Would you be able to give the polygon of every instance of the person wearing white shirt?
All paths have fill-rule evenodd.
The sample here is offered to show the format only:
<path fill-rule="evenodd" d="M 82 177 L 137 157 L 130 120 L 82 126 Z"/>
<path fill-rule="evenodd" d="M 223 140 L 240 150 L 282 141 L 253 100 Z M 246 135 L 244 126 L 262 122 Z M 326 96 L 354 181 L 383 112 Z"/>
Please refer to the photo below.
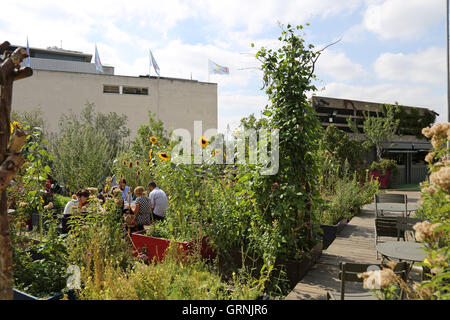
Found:
<path fill-rule="evenodd" d="M 166 215 L 166 210 L 168 206 L 168 199 L 164 191 L 157 187 L 155 183 L 156 182 L 151 182 L 147 185 L 150 191 L 149 197 L 152 208 L 153 218 L 155 220 L 164 220 Z"/>

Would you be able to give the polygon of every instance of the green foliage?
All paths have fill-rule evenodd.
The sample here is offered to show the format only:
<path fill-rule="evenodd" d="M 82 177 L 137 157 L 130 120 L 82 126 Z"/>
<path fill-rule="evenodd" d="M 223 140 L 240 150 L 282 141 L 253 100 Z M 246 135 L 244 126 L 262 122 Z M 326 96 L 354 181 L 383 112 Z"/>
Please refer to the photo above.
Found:
<path fill-rule="evenodd" d="M 99 186 L 103 179 L 111 174 L 112 166 L 114 159 L 119 151 L 123 149 L 124 145 L 124 139 L 129 135 L 129 130 L 125 128 L 126 118 L 125 114 L 120 116 L 115 113 L 103 114 L 94 112 L 94 108 L 92 104 L 88 104 L 82 111 L 80 117 L 72 112 L 67 115 L 62 115 L 60 122 L 60 133 L 52 138 L 51 148 L 51 152 L 54 158 L 53 167 L 55 177 L 59 180 L 64 182 L 73 192 L 84 187 L 95 186 Z"/>
<path fill-rule="evenodd" d="M 149 109 L 148 114 L 148 125 L 141 125 L 138 130 L 137 135 L 132 142 L 131 148 L 132 154 L 140 159 L 148 159 L 148 151 L 156 146 L 150 141 L 151 136 L 157 138 L 157 145 L 162 146 L 168 146 L 169 142 L 168 135 L 161 120 L 155 120 L 153 113 Z"/>
<path fill-rule="evenodd" d="M 11 122 L 16 121 L 23 126 L 29 126 L 29 128 L 39 128 L 40 131 L 44 132 L 46 126 L 46 122 L 44 118 L 44 113 L 41 108 L 42 107 L 38 107 L 28 111 L 24 111 L 20 112 L 13 110 L 11 112 Z"/>
<path fill-rule="evenodd" d="M 356 171 L 353 175 L 349 174 L 337 180 L 335 188 L 327 203 L 319 209 L 319 213 L 318 215 L 320 224 L 333 225 L 345 218 L 350 220 L 357 212 L 360 207 L 373 201 L 373 197 L 379 190 L 379 185 L 377 181 L 371 179 L 366 175 L 364 180 L 361 184 L 357 178 Z"/>
<path fill-rule="evenodd" d="M 399 111 L 395 114 L 394 119 L 399 120 L 398 133 L 400 135 L 413 135 L 419 138 L 423 137 L 421 132 L 422 128 L 427 127 L 431 125 L 435 122 L 436 118 L 436 113 L 432 111 L 425 109 L 416 109 L 418 108 L 411 109 L 407 109 L 403 106 L 399 106 Z"/>
<path fill-rule="evenodd" d="M 386 175 L 386 171 L 390 171 L 393 175 L 398 168 L 397 162 L 395 160 L 382 158 L 378 161 L 373 161 L 369 167 L 370 172 L 371 171 L 376 170 L 380 172 L 382 177 Z"/>
<path fill-rule="evenodd" d="M 45 235 L 39 243 L 27 247 L 28 251 L 24 251 L 24 247 L 20 245 L 23 240 L 21 235 L 17 233 L 13 226 L 11 236 L 13 251 L 14 285 L 15 288 L 39 298 L 47 298 L 59 294 L 65 288 L 67 275 L 66 272 L 68 266 L 67 261 L 67 250 L 65 241 L 63 236 L 59 235 L 57 231 L 57 221 L 52 210 L 44 212 L 47 228 Z M 34 261 L 31 256 L 30 251 L 42 257 Z"/>
<path fill-rule="evenodd" d="M 195 257 L 189 257 L 177 252 L 176 248 L 172 242 L 162 263 L 148 265 L 137 261 L 133 267 L 125 272 L 108 264 L 105 270 L 104 282 L 96 282 L 93 278 L 88 280 L 79 295 L 81 299 L 124 300 L 207 300 L 231 299 L 235 300 L 242 299 L 255 299 L 260 296 L 264 288 L 260 282 L 252 283 L 235 276 L 229 284 L 222 282 L 221 276 L 204 262 Z"/>
<path fill-rule="evenodd" d="M 366 138 L 369 142 L 376 146 L 377 158 L 380 161 L 382 153 L 382 144 L 388 142 L 397 132 L 399 126 L 400 120 L 395 117 L 399 111 L 399 107 L 397 103 L 394 105 L 382 105 L 381 110 L 382 116 L 378 111 L 376 117 L 370 116 L 370 112 L 364 112 L 365 119 L 363 123 L 363 131 Z M 349 118 L 347 119 L 349 126 L 355 130 L 355 123 Z"/>
<path fill-rule="evenodd" d="M 64 209 L 66 205 L 72 198 L 63 196 L 58 194 L 54 194 L 53 197 L 53 204 L 56 211 L 62 212 Z"/>
<path fill-rule="evenodd" d="M 321 51 L 313 51 L 313 45 L 306 45 L 302 35 L 298 34 L 303 27 L 287 25 L 279 38 L 281 45 L 277 50 L 262 48 L 257 52 L 256 57 L 262 64 L 264 86 L 271 102 L 265 109 L 263 113 L 268 119 L 268 124 L 271 129 L 279 129 L 279 169 L 276 175 L 262 176 L 248 168 L 243 168 L 239 176 L 239 182 L 247 180 L 249 189 L 253 193 L 260 216 L 254 220 L 267 227 L 259 229 L 263 232 L 272 233 L 276 225 L 277 236 L 272 237 L 273 245 L 276 249 L 275 253 L 277 257 L 290 258 L 300 258 L 304 252 L 308 252 L 315 245 L 313 225 L 314 206 L 320 199 L 316 183 L 319 174 L 317 156 L 321 126 L 313 108 L 306 96 L 307 92 L 315 90 L 311 80 L 315 79 L 314 72 L 314 65 Z"/>

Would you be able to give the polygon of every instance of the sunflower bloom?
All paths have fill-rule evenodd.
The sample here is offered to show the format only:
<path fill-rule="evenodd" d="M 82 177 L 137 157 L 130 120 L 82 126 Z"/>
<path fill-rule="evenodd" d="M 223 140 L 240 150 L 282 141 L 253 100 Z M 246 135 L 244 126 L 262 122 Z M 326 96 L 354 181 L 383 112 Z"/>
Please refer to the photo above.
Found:
<path fill-rule="evenodd" d="M 152 154 L 153 150 L 151 148 L 149 151 L 149 158 L 151 159 L 152 158 Z"/>
<path fill-rule="evenodd" d="M 170 156 L 167 153 L 161 152 L 159 153 L 158 154 L 158 155 L 161 160 L 162 161 L 166 161 L 170 160 Z"/>
<path fill-rule="evenodd" d="M 198 141 L 200 145 L 204 148 L 209 144 L 209 141 L 203 136 L 201 137 L 200 137 Z"/>
<path fill-rule="evenodd" d="M 13 126 L 15 126 L 19 129 L 22 129 L 22 127 L 17 121 L 13 121 Z"/>
<path fill-rule="evenodd" d="M 10 123 L 10 134 L 12 134 L 14 130 L 14 127 L 12 123 Z"/>
<path fill-rule="evenodd" d="M 129 166 L 130 170 L 133 166 L 133 162 L 131 161 L 130 161 Z"/>
<path fill-rule="evenodd" d="M 151 136 L 149 140 L 154 144 L 157 142 L 157 138 L 153 136 Z"/>
<path fill-rule="evenodd" d="M 153 166 L 153 162 L 151 160 L 148 164 L 149 166 Z"/>
<path fill-rule="evenodd" d="M 124 165 L 122 166 L 127 166 L 127 164 L 126 160 L 123 160 L 122 164 Z"/>

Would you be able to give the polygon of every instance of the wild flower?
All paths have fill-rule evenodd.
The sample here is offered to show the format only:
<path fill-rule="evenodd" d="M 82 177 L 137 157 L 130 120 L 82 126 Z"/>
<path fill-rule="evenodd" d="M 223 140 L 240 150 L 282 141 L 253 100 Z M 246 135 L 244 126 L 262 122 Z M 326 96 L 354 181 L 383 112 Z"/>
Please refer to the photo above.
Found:
<path fill-rule="evenodd" d="M 434 242 L 438 240 L 442 235 L 442 231 L 440 231 L 434 230 L 442 224 L 438 223 L 432 224 L 431 223 L 427 221 L 422 221 L 424 222 L 419 222 L 414 225 L 413 228 L 416 232 L 415 233 L 416 240 L 420 242 L 424 242 L 425 241 L 430 242 Z"/>
<path fill-rule="evenodd" d="M 396 280 L 396 276 L 392 269 L 388 268 L 384 268 L 381 270 L 373 270 L 358 274 L 358 277 L 364 279 L 363 283 L 363 287 L 367 289 L 379 289 L 386 288 L 392 284 L 394 284 Z"/>
<path fill-rule="evenodd" d="M 158 154 L 159 158 L 160 156 L 161 161 L 166 161 L 170 160 L 170 156 L 167 153 L 161 152 L 159 153 Z"/>
<path fill-rule="evenodd" d="M 52 202 L 50 202 L 45 206 L 44 207 L 45 210 L 50 210 L 54 208 L 54 206 Z"/>
<path fill-rule="evenodd" d="M 151 143 L 155 144 L 157 142 L 157 138 L 153 136 L 152 135 L 149 139 Z"/>

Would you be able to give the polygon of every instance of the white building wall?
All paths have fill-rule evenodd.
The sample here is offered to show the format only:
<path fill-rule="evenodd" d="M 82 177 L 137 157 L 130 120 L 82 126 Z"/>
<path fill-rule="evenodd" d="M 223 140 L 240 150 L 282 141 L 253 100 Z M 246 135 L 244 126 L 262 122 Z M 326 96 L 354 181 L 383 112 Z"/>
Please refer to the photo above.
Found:
<path fill-rule="evenodd" d="M 40 70 L 34 70 L 33 76 L 14 83 L 12 109 L 19 111 L 30 110 L 40 106 L 44 112 L 48 125 L 46 129 L 53 132 L 57 131 L 60 117 L 63 113 L 67 114 L 70 109 L 78 113 L 87 102 L 95 104 L 95 109 L 100 112 L 115 112 L 119 114 L 123 113 L 128 116 L 128 126 L 131 130 L 131 136 L 135 135 L 139 126 L 148 123 L 148 109 L 156 114 L 156 118 L 164 122 L 166 129 L 186 128 L 193 134 L 194 120 L 203 121 L 203 131 L 213 128 L 217 129 L 217 84 L 188 80 L 164 78 L 144 78 L 112 75 L 80 73 Z M 103 85 L 110 85 L 144 87 L 148 87 L 148 95 L 103 93 Z"/>

